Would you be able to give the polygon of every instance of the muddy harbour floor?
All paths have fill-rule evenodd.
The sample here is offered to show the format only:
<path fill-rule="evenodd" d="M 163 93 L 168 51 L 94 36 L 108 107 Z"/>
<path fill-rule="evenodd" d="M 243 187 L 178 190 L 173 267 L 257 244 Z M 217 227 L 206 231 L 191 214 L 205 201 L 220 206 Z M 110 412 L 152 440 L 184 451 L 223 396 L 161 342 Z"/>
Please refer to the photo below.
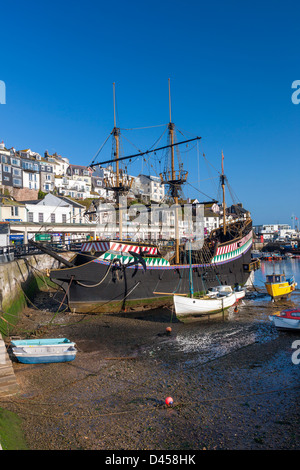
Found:
<path fill-rule="evenodd" d="M 67 363 L 28 365 L 14 362 L 13 366 L 20 389 L 19 394 L 1 400 L 0 407 L 17 413 L 22 419 L 22 425 L 29 450 L 40 450 L 249 450 L 295 450 L 300 448 L 299 404 L 300 366 L 292 362 L 293 342 L 300 339 L 300 333 L 278 332 L 270 322 L 267 315 L 279 309 L 262 295 L 254 293 L 243 301 L 237 312 L 230 311 L 228 318 L 187 324 L 177 321 L 169 308 L 153 311 L 129 312 L 123 314 L 77 315 L 66 311 L 55 315 L 61 298 L 48 291 L 38 293 L 31 308 L 26 309 L 17 328 L 13 333 L 25 338 L 28 331 L 35 334 L 31 337 L 66 337 L 75 342 L 78 352 L 74 361 Z M 170 395 L 173 399 L 173 406 L 167 407 L 164 400 Z M 165 329 L 170 326 L 172 330 L 169 335 Z"/>

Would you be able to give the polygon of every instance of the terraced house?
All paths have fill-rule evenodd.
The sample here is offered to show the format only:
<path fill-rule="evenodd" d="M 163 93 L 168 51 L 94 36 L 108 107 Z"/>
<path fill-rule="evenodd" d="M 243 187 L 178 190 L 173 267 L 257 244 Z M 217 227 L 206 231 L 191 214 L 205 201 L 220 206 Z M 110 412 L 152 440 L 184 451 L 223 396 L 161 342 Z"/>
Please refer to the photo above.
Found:
<path fill-rule="evenodd" d="M 0 188 L 2 193 L 6 192 L 13 195 L 13 188 L 23 188 L 23 173 L 21 163 L 21 161 L 14 148 L 8 149 L 5 146 L 4 141 L 0 145 Z"/>

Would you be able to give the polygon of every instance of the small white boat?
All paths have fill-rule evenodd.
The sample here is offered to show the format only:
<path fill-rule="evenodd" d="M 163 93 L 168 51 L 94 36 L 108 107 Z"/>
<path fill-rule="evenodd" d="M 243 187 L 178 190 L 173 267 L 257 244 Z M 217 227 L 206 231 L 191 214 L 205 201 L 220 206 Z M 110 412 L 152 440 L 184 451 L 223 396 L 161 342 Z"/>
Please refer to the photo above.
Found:
<path fill-rule="evenodd" d="M 183 318 L 189 316 L 198 316 L 216 313 L 221 312 L 227 309 L 235 304 L 237 300 L 235 292 L 230 292 L 232 293 L 224 294 L 217 293 L 211 296 L 195 297 L 191 297 L 176 295 L 173 296 L 173 298 L 176 315 L 179 318 Z"/>
<path fill-rule="evenodd" d="M 281 329 L 285 329 L 300 330 L 300 311 L 299 309 L 295 309 L 293 310 L 286 310 L 282 311 L 277 314 L 271 315 L 269 317 L 270 321 L 278 328 Z"/>
<path fill-rule="evenodd" d="M 68 362 L 74 360 L 77 352 L 74 341 L 72 342 L 66 338 L 54 338 L 52 339 L 22 340 L 15 340 L 11 342 L 13 355 L 17 358 L 19 362 L 28 364 L 62 362 Z"/>
<path fill-rule="evenodd" d="M 208 289 L 207 295 L 210 296 L 214 296 L 217 294 L 229 294 L 233 292 L 235 293 L 237 301 L 243 298 L 244 298 L 246 293 L 246 289 L 239 286 L 235 287 L 233 290 L 231 286 L 225 285 L 220 285 Z"/>
<path fill-rule="evenodd" d="M 190 262 L 189 285 L 190 295 L 173 295 L 173 300 L 176 316 L 180 319 L 186 319 L 189 317 L 200 317 L 204 315 L 213 314 L 221 312 L 236 304 L 238 300 L 236 292 L 229 286 L 218 286 L 209 290 L 208 294 L 200 297 L 194 297 L 193 292 L 192 265 L 191 267 L 191 249 L 189 250 L 190 256 Z M 239 298 L 245 297 L 245 291 L 239 291 Z"/>

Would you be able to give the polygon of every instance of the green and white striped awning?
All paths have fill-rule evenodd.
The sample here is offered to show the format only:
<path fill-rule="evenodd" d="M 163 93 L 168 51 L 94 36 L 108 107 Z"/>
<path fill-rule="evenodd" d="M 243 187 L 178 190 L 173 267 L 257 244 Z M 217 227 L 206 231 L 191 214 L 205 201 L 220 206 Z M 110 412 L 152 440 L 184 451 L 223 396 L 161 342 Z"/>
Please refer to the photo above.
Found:
<path fill-rule="evenodd" d="M 109 261 L 114 259 L 118 259 L 119 260 L 121 264 L 127 264 L 134 261 L 135 257 L 128 255 L 117 254 L 113 253 L 107 252 L 105 253 L 99 257 L 99 259 L 103 259 Z M 146 264 L 146 266 L 168 266 L 170 265 L 169 261 L 163 258 L 156 258 L 146 257 L 144 258 L 143 258 Z"/>

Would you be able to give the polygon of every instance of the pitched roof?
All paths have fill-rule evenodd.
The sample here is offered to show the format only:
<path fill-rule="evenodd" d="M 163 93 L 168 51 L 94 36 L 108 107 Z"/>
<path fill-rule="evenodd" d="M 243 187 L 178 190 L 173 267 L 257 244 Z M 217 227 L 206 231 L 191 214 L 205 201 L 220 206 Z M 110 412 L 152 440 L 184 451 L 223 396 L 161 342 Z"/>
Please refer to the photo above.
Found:
<path fill-rule="evenodd" d="M 82 208 L 86 207 L 85 206 L 67 197 L 61 196 L 56 195 L 56 197 L 76 207 Z"/>

